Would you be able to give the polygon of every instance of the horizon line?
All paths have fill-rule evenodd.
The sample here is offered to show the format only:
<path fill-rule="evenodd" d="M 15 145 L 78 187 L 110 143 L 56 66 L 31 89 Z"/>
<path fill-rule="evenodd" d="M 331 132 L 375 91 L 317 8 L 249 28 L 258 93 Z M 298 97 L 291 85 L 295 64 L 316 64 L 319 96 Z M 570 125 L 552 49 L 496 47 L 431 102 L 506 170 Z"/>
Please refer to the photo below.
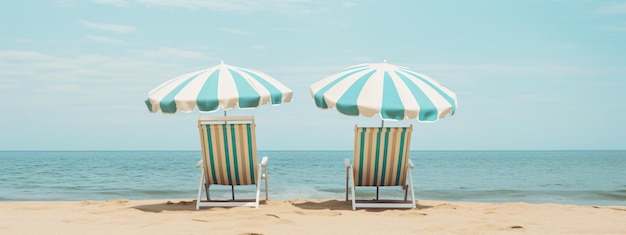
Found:
<path fill-rule="evenodd" d="M 80 151 L 89 152 L 115 152 L 119 151 L 136 152 L 175 152 L 179 151 L 184 152 L 201 152 L 201 150 L 169 150 L 161 149 L 163 150 L 129 149 L 111 149 L 107 150 L 103 149 L 65 149 L 67 150 L 59 149 L 55 150 L 45 149 L 28 150 L 24 149 L 19 149 L 15 150 L 0 150 L 0 152 L 82 152 Z M 626 149 L 456 149 L 452 150 L 438 149 L 422 149 L 418 150 L 410 150 L 410 152 L 417 151 L 448 151 L 452 152 L 457 151 L 626 151 Z M 343 150 L 339 149 L 329 149 L 325 150 L 315 149 L 294 149 L 290 150 L 280 149 L 272 149 L 270 150 L 257 150 L 257 152 L 262 152 L 266 151 L 275 152 L 281 151 L 282 152 L 286 151 L 301 152 L 316 152 L 339 151 L 353 151 L 353 149 L 347 149 Z"/>

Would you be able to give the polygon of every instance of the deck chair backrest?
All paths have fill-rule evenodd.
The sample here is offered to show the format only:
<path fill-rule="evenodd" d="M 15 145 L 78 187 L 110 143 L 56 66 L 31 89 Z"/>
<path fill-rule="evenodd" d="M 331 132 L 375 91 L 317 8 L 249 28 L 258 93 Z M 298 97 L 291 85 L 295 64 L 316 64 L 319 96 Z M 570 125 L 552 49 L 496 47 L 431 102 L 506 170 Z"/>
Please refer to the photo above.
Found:
<path fill-rule="evenodd" d="M 400 186 L 405 185 L 408 156 L 410 149 L 410 145 L 412 129 L 412 125 L 408 127 L 361 127 L 355 126 L 354 165 L 354 178 L 355 186 Z"/>
<path fill-rule="evenodd" d="M 252 185 L 256 183 L 258 162 L 256 148 L 255 126 L 253 117 L 202 117 L 198 122 L 199 127 L 203 161 L 206 180 L 207 184 L 228 185 Z"/>

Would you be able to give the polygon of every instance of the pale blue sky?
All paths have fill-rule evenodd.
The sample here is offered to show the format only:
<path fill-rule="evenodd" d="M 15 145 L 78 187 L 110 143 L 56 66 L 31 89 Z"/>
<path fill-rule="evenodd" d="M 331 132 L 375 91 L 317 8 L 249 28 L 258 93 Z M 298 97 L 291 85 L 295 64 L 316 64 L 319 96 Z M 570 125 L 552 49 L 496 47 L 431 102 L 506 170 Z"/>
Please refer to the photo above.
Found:
<path fill-rule="evenodd" d="M 456 93 L 459 105 L 455 116 L 445 118 L 435 123 L 401 122 L 395 125 L 414 124 L 412 150 L 569 149 L 626 149 L 626 9 L 626 1 L 551 0 L 499 1 L 495 0 L 389 1 L 329 1 L 307 0 L 226 1 L 198 0 L 83 0 L 31 1 L 0 2 L 0 150 L 199 150 L 196 122 L 199 112 L 173 114 L 149 113 L 143 102 L 149 90 L 175 76 L 213 66 L 224 60 L 227 64 L 259 70 L 271 75 L 294 90 L 294 101 L 280 106 L 229 112 L 229 115 L 256 115 L 258 148 L 262 150 L 351 150 L 354 125 L 380 125 L 379 119 L 343 116 L 335 110 L 320 110 L 315 107 L 308 88 L 309 84 L 358 63 L 387 61 L 429 75 Z"/>

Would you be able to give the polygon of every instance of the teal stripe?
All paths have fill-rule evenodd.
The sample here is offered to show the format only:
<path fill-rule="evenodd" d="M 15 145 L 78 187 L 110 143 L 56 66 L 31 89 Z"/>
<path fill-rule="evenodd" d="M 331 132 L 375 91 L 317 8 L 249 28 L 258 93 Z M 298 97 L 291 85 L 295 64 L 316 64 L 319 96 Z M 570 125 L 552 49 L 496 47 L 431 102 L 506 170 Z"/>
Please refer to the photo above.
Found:
<path fill-rule="evenodd" d="M 401 136 L 400 139 L 400 143 L 401 143 L 399 152 L 398 157 L 398 163 L 397 168 L 395 185 L 399 185 L 400 184 L 399 179 L 400 181 L 401 171 L 403 167 L 404 169 L 404 163 L 403 158 L 404 154 L 405 138 L 406 133 L 408 128 L 402 128 Z"/>
<path fill-rule="evenodd" d="M 401 78 L 413 95 L 415 99 L 419 105 L 420 109 L 418 120 L 423 121 L 434 121 L 438 119 L 437 110 L 436 106 L 434 104 L 430 99 L 415 83 L 405 76 L 400 73 L 396 72 L 397 75 Z M 423 80 L 417 76 L 416 78 Z"/>
<path fill-rule="evenodd" d="M 200 111 L 214 111 L 219 108 L 218 91 L 218 87 L 220 70 L 217 69 L 209 76 L 203 85 L 196 98 L 196 102 Z"/>
<path fill-rule="evenodd" d="M 240 108 L 250 108 L 259 106 L 260 99 L 260 95 L 250 84 L 247 80 L 236 71 L 228 69 L 233 78 L 238 94 L 238 104 Z"/>
<path fill-rule="evenodd" d="M 232 180 L 230 168 L 230 158 L 229 143 L 228 145 L 229 139 L 227 133 L 227 125 L 225 124 L 222 125 L 222 129 L 224 134 L 224 150 L 226 166 L 227 173 L 228 179 L 228 185 L 233 185 L 232 182 Z"/>
<path fill-rule="evenodd" d="M 372 70 L 361 77 L 352 84 L 344 93 L 337 102 L 336 107 L 338 111 L 344 114 L 349 115 L 356 116 L 360 114 L 358 109 L 357 102 L 358 98 L 361 93 L 364 86 L 368 80 L 376 71 Z"/>
<path fill-rule="evenodd" d="M 190 77 L 180 84 L 163 98 L 160 102 L 160 106 L 163 113 L 175 113 L 177 109 L 176 108 L 176 104 L 174 99 L 179 92 L 190 82 L 202 73 L 203 72 L 199 72 L 199 73 Z"/>
<path fill-rule="evenodd" d="M 316 106 L 320 108 L 328 108 L 328 106 L 324 99 L 324 94 L 335 85 L 350 76 L 358 72 L 365 70 L 365 68 L 363 68 L 344 75 L 336 79 L 331 82 L 314 94 L 314 98 Z"/>
<path fill-rule="evenodd" d="M 406 72 L 412 75 L 416 78 L 422 81 L 431 87 L 436 91 L 451 105 L 452 109 L 451 113 L 453 116 L 456 110 L 456 104 L 455 100 L 440 89 L 435 85 L 431 83 L 427 80 L 423 78 L 417 74 L 409 70 L 404 70 L 404 72 Z M 396 74 L 400 75 L 400 73 L 396 72 Z M 405 78 L 407 77 L 401 76 Z"/>
<path fill-rule="evenodd" d="M 404 117 L 404 111 L 405 109 L 399 95 L 397 88 L 393 82 L 391 77 L 387 71 L 384 72 L 383 95 L 382 100 L 381 115 L 383 119 L 389 119 L 402 120 Z"/>
<path fill-rule="evenodd" d="M 390 128 L 386 128 L 384 140 L 383 160 L 383 164 L 382 168 L 381 177 L 382 185 L 385 185 L 384 179 L 385 181 L 386 177 L 386 168 L 388 156 L 389 142 Z"/>
<path fill-rule="evenodd" d="M 381 144 L 381 136 L 382 128 L 377 128 L 378 130 L 376 133 L 376 148 L 375 157 L 374 172 L 373 185 L 378 185 L 378 172 L 379 166 L 378 164 L 380 156 L 379 155 Z"/>
<path fill-rule="evenodd" d="M 364 151 L 366 150 L 364 149 L 365 143 L 365 132 L 366 128 L 362 128 L 362 130 L 360 138 L 360 147 L 359 164 L 359 169 L 358 184 L 356 185 L 362 185 L 363 171 Z"/>
<path fill-rule="evenodd" d="M 257 164 L 254 160 L 253 155 L 254 153 L 252 148 L 253 144 L 252 141 L 251 124 L 247 123 L 249 124 L 246 124 L 247 137 L 248 149 L 248 156 L 250 164 L 249 165 L 250 175 L 251 181 L 253 184 L 256 183 L 255 178 L 255 173 L 254 168 L 255 164 Z"/>
<path fill-rule="evenodd" d="M 257 74 L 246 70 L 240 70 L 246 73 L 254 78 L 260 83 L 262 84 L 262 86 L 268 90 L 270 94 L 271 103 L 274 104 L 281 104 L 282 102 L 282 92 L 272 84 Z"/>
<path fill-rule="evenodd" d="M 238 158 L 239 158 L 237 150 L 237 139 L 235 127 L 236 124 L 230 124 L 232 147 L 232 156 L 235 174 L 236 185 L 240 185 L 239 169 Z"/>
<path fill-rule="evenodd" d="M 153 109 L 153 107 L 150 101 L 149 102 L 149 98 L 145 100 L 145 103 L 150 112 L 153 112 L 152 107 Z"/>
<path fill-rule="evenodd" d="M 210 166 L 212 177 L 215 180 L 213 181 L 217 181 L 216 171 L 215 167 L 215 163 L 214 158 L 215 158 L 214 153 L 212 141 L 212 137 L 210 127 L 210 125 L 205 125 L 205 127 L 207 131 L 208 151 L 209 154 Z"/>

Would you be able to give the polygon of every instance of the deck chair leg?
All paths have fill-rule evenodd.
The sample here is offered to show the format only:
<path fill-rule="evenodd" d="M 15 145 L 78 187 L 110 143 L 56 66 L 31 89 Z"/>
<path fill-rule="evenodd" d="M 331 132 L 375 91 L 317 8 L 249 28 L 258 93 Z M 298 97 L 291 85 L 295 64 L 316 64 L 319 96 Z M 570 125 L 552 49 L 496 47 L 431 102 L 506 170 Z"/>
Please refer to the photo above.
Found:
<path fill-rule="evenodd" d="M 411 200 L 412 208 L 416 208 L 415 202 L 415 198 L 412 179 L 411 173 L 409 168 L 407 171 L 407 174 L 409 183 L 408 188 L 409 186 L 408 190 L 410 191 L 411 196 Z"/>
<path fill-rule="evenodd" d="M 232 200 L 235 200 L 234 187 L 234 185 L 231 185 L 231 188 Z"/>
<path fill-rule="evenodd" d="M 260 181 L 263 180 L 262 176 L 263 174 L 261 169 L 259 169 L 256 180 L 256 191 L 255 204 L 255 208 L 258 208 L 259 204 L 260 192 Z M 260 164 L 259 165 L 260 167 Z"/>
<path fill-rule="evenodd" d="M 351 184 L 351 188 L 352 204 L 352 209 L 355 210 L 356 210 L 356 203 L 355 190 L 355 186 L 353 169 L 351 166 L 349 169 L 349 175 Z"/>
<path fill-rule="evenodd" d="M 350 200 L 349 199 L 348 195 L 349 191 L 349 168 L 346 168 L 346 188 L 345 193 L 346 201 Z"/>
<path fill-rule="evenodd" d="M 376 186 L 376 200 L 379 200 L 379 186 Z"/>
<path fill-rule="evenodd" d="M 207 200 L 211 200 L 210 197 L 210 186 L 211 185 L 207 184 L 205 186 L 205 191 Z"/>
<path fill-rule="evenodd" d="M 255 205 L 255 208 L 258 208 L 259 206 L 260 190 L 260 185 L 258 181 L 257 180 L 256 189 Z"/>
<path fill-rule="evenodd" d="M 406 202 L 407 198 L 408 188 L 409 187 L 405 186 L 404 193 L 404 199 Z"/>
<path fill-rule="evenodd" d="M 269 183 L 267 177 L 267 172 L 266 170 L 265 177 L 265 201 L 266 201 L 270 200 L 269 187 Z"/>
<path fill-rule="evenodd" d="M 199 206 L 201 199 L 202 190 L 204 183 L 204 172 L 203 170 L 200 176 L 200 180 L 197 197 L 196 210 L 199 210 Z"/>
<path fill-rule="evenodd" d="M 264 182 L 265 180 L 265 199 L 266 201 L 269 200 L 268 187 L 268 171 L 267 167 L 268 166 L 264 167 L 265 175 Z"/>

